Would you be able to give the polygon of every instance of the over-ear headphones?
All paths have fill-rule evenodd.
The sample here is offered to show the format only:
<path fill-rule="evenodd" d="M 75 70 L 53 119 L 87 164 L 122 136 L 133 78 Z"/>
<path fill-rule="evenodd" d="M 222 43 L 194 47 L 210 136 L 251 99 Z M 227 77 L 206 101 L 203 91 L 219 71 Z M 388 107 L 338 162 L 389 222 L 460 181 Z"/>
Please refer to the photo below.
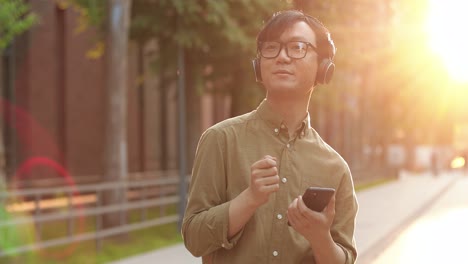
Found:
<path fill-rule="evenodd" d="M 335 69 L 335 65 L 333 61 L 334 55 L 335 57 L 336 49 L 333 41 L 331 38 L 329 33 L 325 33 L 327 34 L 327 41 L 322 44 L 326 54 L 319 54 L 319 63 L 315 83 L 318 84 L 328 84 L 332 77 Z"/>
<path fill-rule="evenodd" d="M 258 57 L 254 59 L 253 58 L 252 62 L 255 75 L 256 81 L 257 82 L 261 83 L 262 81 L 261 71 L 260 66 L 260 58 Z"/>
<path fill-rule="evenodd" d="M 326 38 L 321 37 L 317 37 L 318 59 L 318 67 L 315 80 L 315 84 L 325 84 L 329 83 L 333 75 L 335 69 L 335 65 L 333 61 L 336 51 L 336 49 L 333 40 L 332 40 L 329 32 L 318 32 L 314 30 L 316 34 L 326 34 Z M 260 83 L 262 82 L 261 69 L 261 59 L 259 54 L 256 58 L 252 60 L 256 81 Z M 307 17 L 319 28 L 324 26 L 315 18 L 306 14 L 302 14 Z"/>

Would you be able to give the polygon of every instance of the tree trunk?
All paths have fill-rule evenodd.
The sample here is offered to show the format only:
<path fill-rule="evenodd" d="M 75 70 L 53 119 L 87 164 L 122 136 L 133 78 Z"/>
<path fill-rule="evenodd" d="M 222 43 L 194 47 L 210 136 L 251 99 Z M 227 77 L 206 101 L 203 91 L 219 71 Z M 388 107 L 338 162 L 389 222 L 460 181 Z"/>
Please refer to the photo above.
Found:
<path fill-rule="evenodd" d="M 139 136 L 138 141 L 138 149 L 140 153 L 140 158 L 138 167 L 141 173 L 146 171 L 146 116 L 145 93 L 145 84 L 144 80 L 145 72 L 144 51 L 145 43 L 144 41 L 139 41 L 137 47 L 138 52 L 137 55 L 137 60 L 138 84 L 138 116 L 139 120 L 138 125 Z"/>
<path fill-rule="evenodd" d="M 189 54 L 185 54 L 185 76 L 186 112 L 186 127 L 187 131 L 186 136 L 186 141 L 187 145 L 185 154 L 187 158 L 187 168 L 192 168 L 194 156 L 199 139 L 201 135 L 201 131 L 200 118 L 201 114 L 200 105 L 201 98 L 198 90 L 196 78 L 194 71 L 194 65 L 193 67 L 194 60 Z M 184 155 L 184 153 L 180 153 L 180 155 Z"/>
<path fill-rule="evenodd" d="M 13 40 L 8 50 L 3 53 L 1 57 L 2 59 L 2 85 L 4 85 L 2 92 L 2 112 L 3 116 L 2 125 L 3 123 L 2 132 L 2 141 L 4 152 L 4 164 L 5 182 L 9 181 L 9 176 L 13 175 L 18 165 L 17 136 L 14 126 L 16 122 L 16 116 L 13 107 L 17 102 L 15 84 L 17 55 L 16 48 L 16 41 Z"/>
<path fill-rule="evenodd" d="M 161 153 L 160 160 L 160 165 L 159 169 L 164 171 L 169 169 L 168 154 L 168 142 L 169 142 L 167 130 L 168 124 L 167 116 L 168 112 L 168 99 L 167 92 L 170 80 L 169 82 L 166 72 L 167 67 L 168 69 L 168 61 L 166 60 L 166 56 L 161 56 L 161 69 L 159 87 L 159 105 L 160 113 L 159 111 L 160 119 L 160 140 L 159 144 Z M 160 41 L 160 50 L 164 53 L 167 49 L 166 44 L 165 46 L 166 41 Z"/>
<path fill-rule="evenodd" d="M 106 55 L 106 88 L 107 92 L 106 113 L 107 117 L 106 121 L 104 163 L 104 179 L 108 182 L 118 182 L 123 184 L 126 180 L 128 175 L 127 153 L 126 116 L 128 74 L 127 67 L 128 38 L 131 0 L 109 0 L 107 8 Z M 103 202 L 106 205 L 125 203 L 126 195 L 124 187 L 111 190 L 104 193 Z M 126 223 L 126 216 L 124 212 L 104 214 L 103 224 L 107 228 Z"/>
<path fill-rule="evenodd" d="M 4 122 L 5 118 L 1 115 L 3 114 L 4 116 L 5 110 L 5 106 L 1 100 L 0 103 L 0 116 L 2 116 L 1 120 L 0 121 L 0 191 L 4 191 L 6 188 L 6 148 L 4 140 L 5 120 Z M 2 98 L 4 98 L 6 86 L 4 82 L 4 73 L 3 64 L 4 62 L 3 53 L 0 49 L 0 90 Z"/>

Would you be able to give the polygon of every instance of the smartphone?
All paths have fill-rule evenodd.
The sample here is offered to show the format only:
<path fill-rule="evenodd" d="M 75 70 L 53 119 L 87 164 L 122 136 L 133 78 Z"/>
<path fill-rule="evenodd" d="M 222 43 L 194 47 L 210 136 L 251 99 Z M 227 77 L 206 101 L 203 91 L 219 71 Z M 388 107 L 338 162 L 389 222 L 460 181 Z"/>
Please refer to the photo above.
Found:
<path fill-rule="evenodd" d="M 324 209 L 328 204 L 331 198 L 335 192 L 335 189 L 331 188 L 319 187 L 310 187 L 308 188 L 307 188 L 302 197 L 303 200 L 306 206 L 310 209 L 319 212 L 323 211 Z M 289 220 L 288 223 L 289 227 L 290 225 Z"/>
<path fill-rule="evenodd" d="M 319 212 L 323 211 L 324 209 L 328 204 L 331 198 L 335 192 L 335 189 L 331 188 L 317 187 L 310 187 L 308 188 L 307 188 L 302 197 L 303 200 L 306 206 L 310 209 Z"/>

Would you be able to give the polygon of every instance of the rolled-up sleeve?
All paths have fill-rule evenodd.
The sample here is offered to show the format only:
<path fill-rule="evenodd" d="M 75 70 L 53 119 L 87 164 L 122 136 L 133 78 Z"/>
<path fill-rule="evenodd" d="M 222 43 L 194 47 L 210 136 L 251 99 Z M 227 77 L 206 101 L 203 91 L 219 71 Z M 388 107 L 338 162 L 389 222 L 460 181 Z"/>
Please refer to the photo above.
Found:
<path fill-rule="evenodd" d="M 229 214 L 229 209 L 230 201 L 227 201 L 226 188 L 227 185 L 225 159 L 225 140 L 222 133 L 212 128 L 206 131 L 201 137 L 197 147 L 189 190 L 189 194 L 182 227 L 182 234 L 186 248 L 195 256 L 204 256 L 220 248 L 229 249 L 233 247 L 241 236 L 243 232 L 240 232 L 234 237 L 228 240 Z"/>
<path fill-rule="evenodd" d="M 350 264 L 355 263 L 357 256 L 357 251 L 354 238 L 355 222 L 358 209 L 358 205 L 351 174 L 348 167 L 346 168 L 346 172 L 344 173 L 339 187 L 337 191 L 336 202 L 336 213 L 334 222 L 332 228 L 331 233 L 334 240 L 343 250 L 346 256 L 346 264 Z"/>

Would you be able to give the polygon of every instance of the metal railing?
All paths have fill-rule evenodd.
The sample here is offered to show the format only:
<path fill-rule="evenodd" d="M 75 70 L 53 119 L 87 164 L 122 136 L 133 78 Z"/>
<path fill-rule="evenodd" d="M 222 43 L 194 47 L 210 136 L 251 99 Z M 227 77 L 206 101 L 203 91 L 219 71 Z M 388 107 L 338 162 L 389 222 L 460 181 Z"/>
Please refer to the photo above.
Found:
<path fill-rule="evenodd" d="M 0 248 L 0 257 L 18 254 L 30 251 L 91 240 L 95 240 L 96 246 L 99 251 L 103 239 L 108 237 L 146 228 L 172 223 L 179 221 L 179 216 L 176 208 L 180 200 L 178 193 L 179 183 L 179 177 L 175 175 L 148 179 L 133 179 L 121 182 L 101 183 L 62 187 L 38 188 L 0 192 L 0 201 L 9 217 L 0 218 L 0 232 L 10 229 L 14 229 L 24 225 L 34 225 L 37 241 L 33 243 L 6 248 Z M 353 170 L 353 176 L 357 182 L 366 182 L 377 178 L 388 177 L 388 170 Z M 47 238 L 43 236 L 44 224 L 55 222 L 66 223 L 67 230 L 61 237 Z M 125 193 L 123 202 L 114 204 L 104 204 L 103 199 L 104 192 L 119 190 Z M 104 227 L 103 222 L 104 215 L 110 213 L 119 214 L 121 224 L 114 227 Z M 81 219 L 94 220 L 94 230 L 83 231 L 79 228 Z M 129 213 L 138 213 L 138 221 L 127 222 Z M 159 206 L 159 214 L 155 217 L 148 216 L 149 209 L 154 214 Z M 174 206 L 173 213 L 166 215 L 166 208 Z M 20 213 L 27 213 L 27 216 L 16 215 Z"/>
<path fill-rule="evenodd" d="M 179 217 L 176 211 L 172 214 L 165 215 L 165 208 L 172 205 L 176 207 L 179 201 L 178 190 L 179 176 L 153 179 L 133 180 L 120 182 L 89 184 L 90 185 L 6 191 L 0 193 L 0 201 L 5 206 L 4 210 L 11 216 L 0 220 L 0 231 L 15 228 L 22 225 L 34 225 L 37 239 L 35 243 L 20 245 L 13 247 L 0 249 L 0 257 L 17 254 L 33 250 L 43 249 L 51 247 L 89 240 L 95 240 L 97 248 L 101 247 L 101 239 L 140 229 L 177 222 Z M 47 239 L 43 237 L 43 228 L 45 224 L 55 221 L 61 221 L 67 225 L 67 231 L 60 237 Z M 125 198 L 123 202 L 118 204 L 103 204 L 103 192 L 119 190 L 123 192 Z M 121 225 L 107 228 L 103 226 L 103 216 L 110 213 L 119 214 Z M 79 229 L 80 222 L 84 219 L 94 219 L 94 230 L 89 231 L 77 230 L 77 221 Z M 126 222 L 126 216 L 130 212 L 139 214 L 138 221 Z M 159 207 L 159 215 L 152 217 L 148 217 L 148 209 Z M 31 214 L 28 216 L 14 216 L 19 212 Z"/>

